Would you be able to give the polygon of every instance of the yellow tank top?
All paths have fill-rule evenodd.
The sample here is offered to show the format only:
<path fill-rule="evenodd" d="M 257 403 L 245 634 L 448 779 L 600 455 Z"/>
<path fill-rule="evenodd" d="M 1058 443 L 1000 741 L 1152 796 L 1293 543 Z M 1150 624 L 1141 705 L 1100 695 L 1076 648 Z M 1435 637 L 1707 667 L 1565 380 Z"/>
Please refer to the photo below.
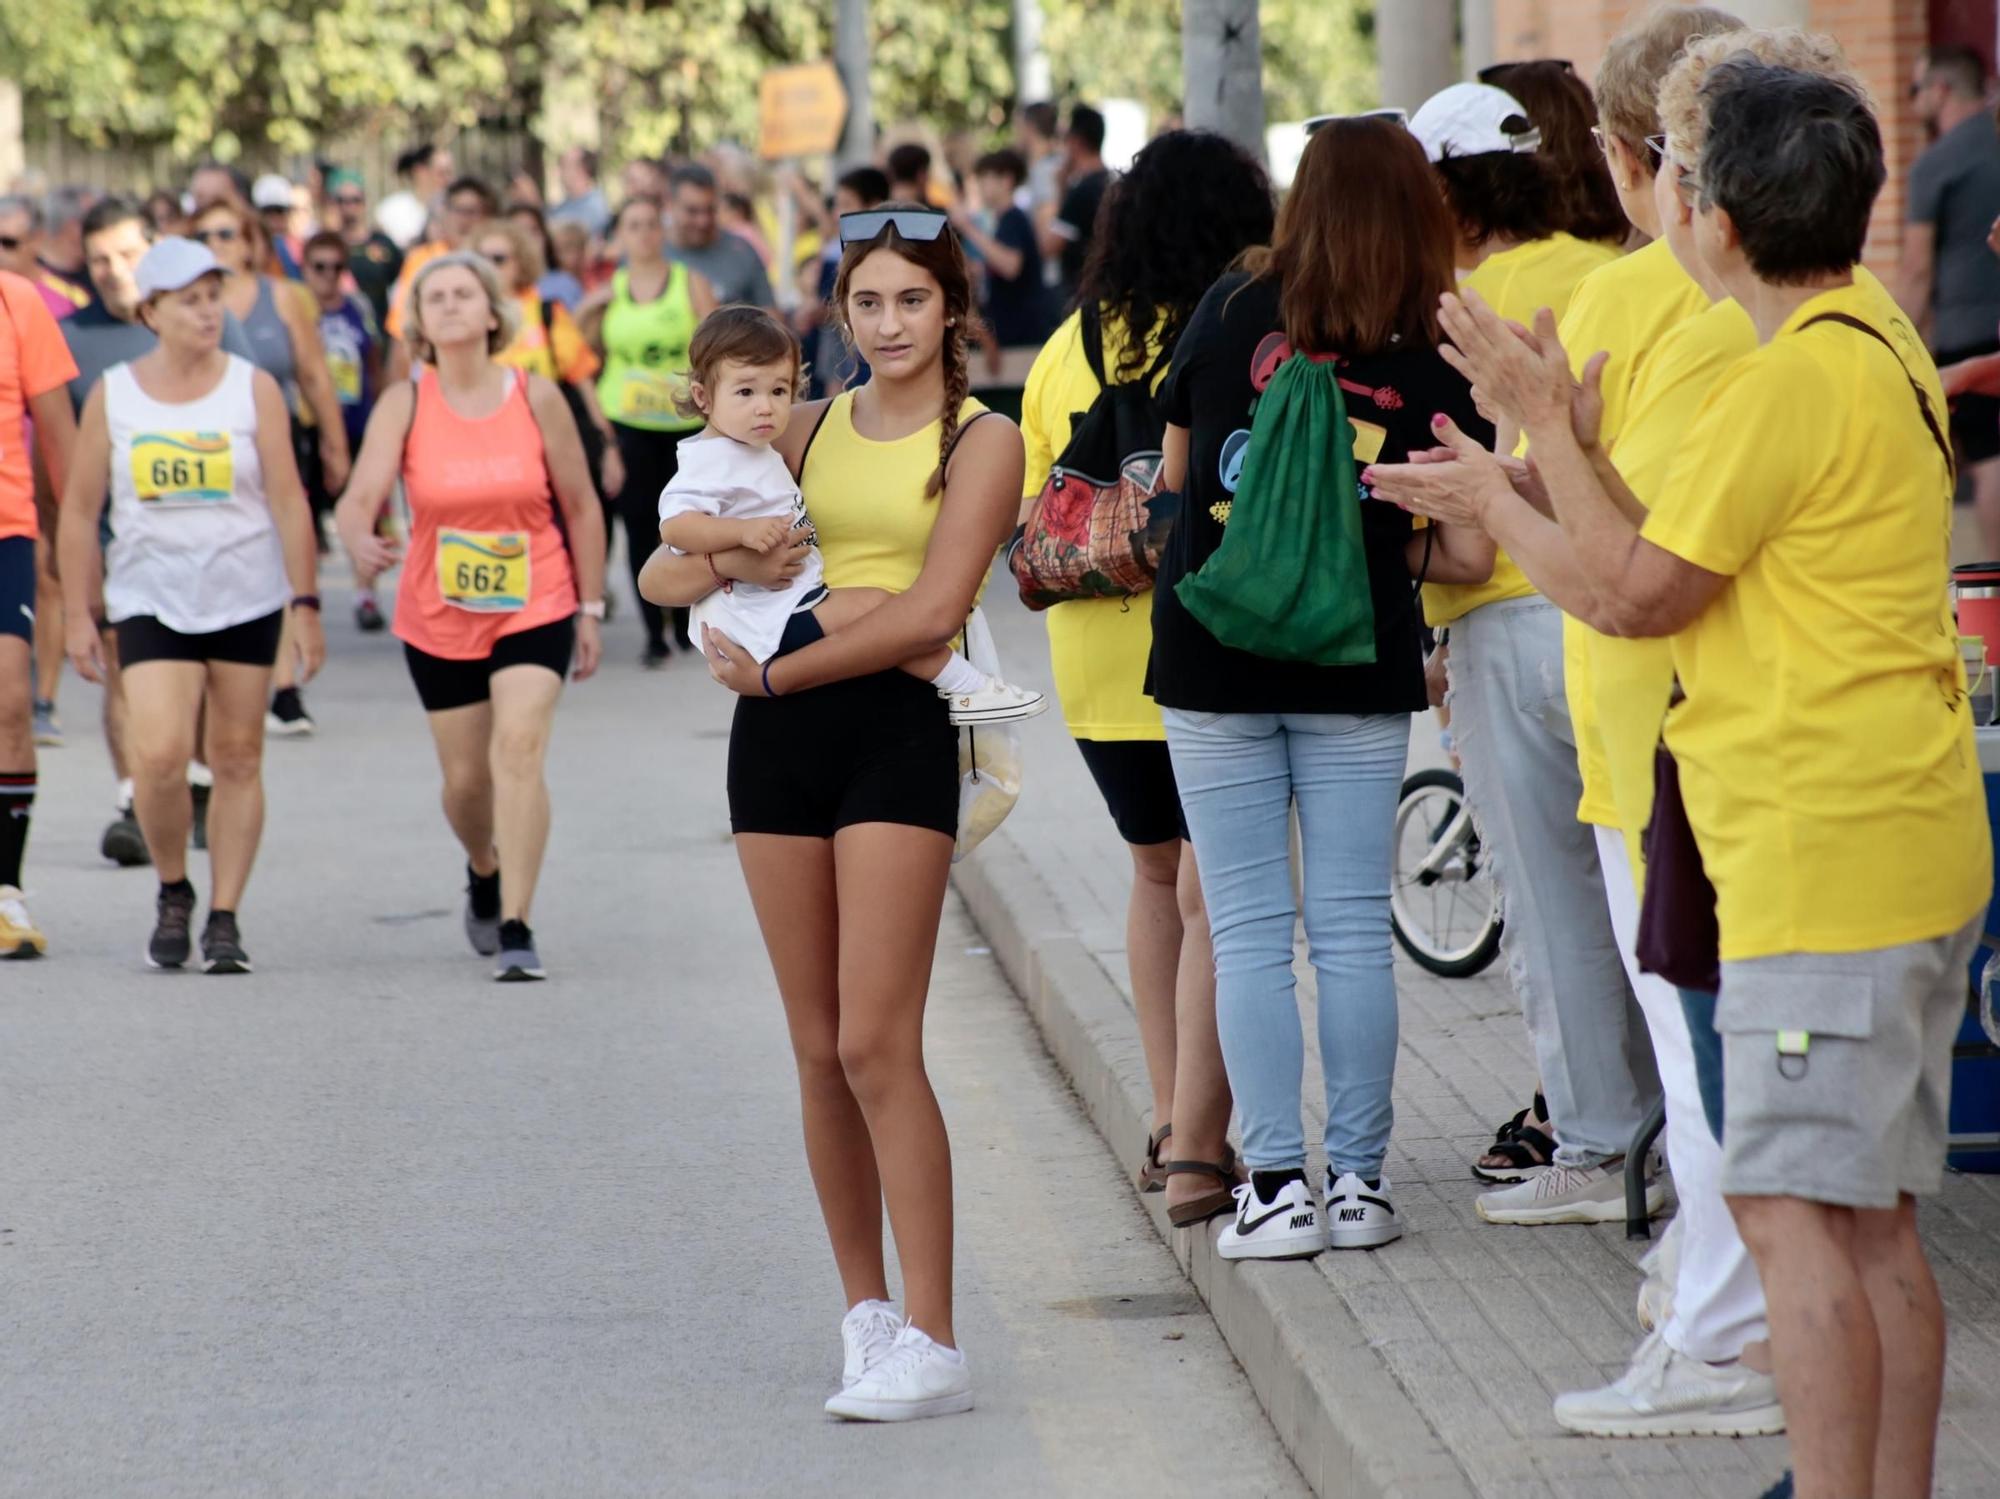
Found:
<path fill-rule="evenodd" d="M 921 572 L 930 536 L 940 511 L 940 496 L 926 497 L 925 488 L 939 461 L 939 422 L 898 440 L 880 443 L 857 434 L 852 423 L 852 392 L 844 392 L 833 399 L 810 446 L 801 476 L 801 491 L 818 538 L 828 587 L 868 587 L 899 593 L 908 590 Z M 960 428 L 986 407 L 969 397 L 960 411 Z"/>

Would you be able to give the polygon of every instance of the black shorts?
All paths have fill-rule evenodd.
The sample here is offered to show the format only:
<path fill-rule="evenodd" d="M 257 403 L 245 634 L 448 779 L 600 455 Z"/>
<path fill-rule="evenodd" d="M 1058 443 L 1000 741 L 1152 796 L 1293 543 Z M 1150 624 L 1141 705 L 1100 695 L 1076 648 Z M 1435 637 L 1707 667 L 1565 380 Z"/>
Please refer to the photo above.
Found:
<path fill-rule="evenodd" d="M 1148 740 L 1111 741 L 1080 739 L 1076 742 L 1123 840 L 1132 845 L 1158 844 L 1189 838 L 1166 741 Z"/>
<path fill-rule="evenodd" d="M 867 822 L 922 827 L 955 837 L 958 817 L 958 733 L 949 723 L 948 708 L 934 687 L 897 669 L 776 698 L 739 697 L 730 739 L 727 780 L 733 832 L 828 839 L 842 828 Z M 817 621 L 808 610 L 792 615 L 779 653 L 797 650 L 821 637 Z"/>
<path fill-rule="evenodd" d="M 37 580 L 36 539 L 26 536 L 0 538 L 0 635 L 12 635 L 32 643 L 34 639 Z"/>
<path fill-rule="evenodd" d="M 2000 397 L 1969 393 L 1956 398 L 1951 405 L 1950 433 L 1960 466 L 1965 467 L 2000 457 Z M 2000 352 L 2000 341 L 1989 342 L 1938 355 L 1935 362 L 1941 368 L 1962 360 Z"/>
<path fill-rule="evenodd" d="M 268 668 L 276 665 L 285 615 L 282 609 L 265 616 L 217 631 L 191 634 L 174 630 L 154 616 L 136 616 L 113 623 L 121 671 L 148 661 L 213 662 Z"/>
<path fill-rule="evenodd" d="M 403 643 L 409 672 L 426 712 L 440 712 L 489 701 L 491 675 L 506 668 L 526 665 L 543 666 L 561 678 L 568 674 L 574 648 L 575 625 L 573 616 L 497 638 L 488 657 L 470 660 L 442 658 Z"/>

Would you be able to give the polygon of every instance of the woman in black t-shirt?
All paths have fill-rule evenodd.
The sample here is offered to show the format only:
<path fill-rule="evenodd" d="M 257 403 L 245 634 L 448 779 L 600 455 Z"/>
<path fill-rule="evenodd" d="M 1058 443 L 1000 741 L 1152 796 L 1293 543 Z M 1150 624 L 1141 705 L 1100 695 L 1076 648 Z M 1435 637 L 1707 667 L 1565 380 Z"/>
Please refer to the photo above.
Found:
<path fill-rule="evenodd" d="M 1492 567 L 1491 541 L 1450 526 L 1419 534 L 1409 515 L 1360 491 L 1361 529 L 1377 640 L 1373 664 L 1322 668 L 1226 648 L 1182 605 L 1175 585 L 1200 569 L 1223 541 L 1259 398 L 1280 365 L 1296 353 L 1335 361 L 1359 467 L 1431 447 L 1430 418 L 1440 412 L 1490 442 L 1465 382 L 1438 354 L 1437 302 L 1453 285 L 1454 228 L 1421 148 L 1399 122 L 1363 117 L 1331 121 L 1311 138 L 1270 246 L 1210 290 L 1181 337 L 1164 390 L 1167 481 L 1184 499 L 1155 587 L 1151 690 L 1161 706 L 1213 930 L 1219 1031 L 1253 1176 L 1217 1246 L 1225 1258 L 1283 1258 L 1386 1243 L 1401 1233 L 1381 1172 L 1390 1130 L 1397 1019 L 1390 951 L 1389 889 L 1393 816 L 1407 752 L 1409 715 L 1426 706 L 1414 585 L 1419 578 L 1480 581 Z M 1288 854 L 1292 804 L 1302 827 L 1306 935 L 1317 972 L 1320 1046 L 1327 1096 L 1325 1203 L 1307 1186 L 1300 1109 L 1302 1043 L 1291 972 L 1295 906 Z"/>

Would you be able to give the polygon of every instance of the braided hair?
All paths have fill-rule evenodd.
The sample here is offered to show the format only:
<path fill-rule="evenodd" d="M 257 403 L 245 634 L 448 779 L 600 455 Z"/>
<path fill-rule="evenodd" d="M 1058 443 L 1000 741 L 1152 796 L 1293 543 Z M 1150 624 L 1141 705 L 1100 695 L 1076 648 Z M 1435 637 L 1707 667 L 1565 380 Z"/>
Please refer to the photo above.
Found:
<path fill-rule="evenodd" d="M 925 499 L 937 497 L 944 486 L 947 463 L 960 428 L 960 412 L 969 395 L 971 366 L 970 343 L 981 329 L 973 299 L 972 277 L 957 233 L 947 222 L 935 240 L 907 240 L 889 223 L 874 238 L 846 245 L 842 253 L 830 308 L 851 351 L 855 345 L 846 309 L 851 273 L 875 250 L 886 249 L 932 276 L 942 292 L 946 322 L 941 357 L 945 399 L 940 423 L 939 462 L 926 484 Z M 903 202 L 881 204 L 879 211 L 936 212 L 927 205 Z"/>

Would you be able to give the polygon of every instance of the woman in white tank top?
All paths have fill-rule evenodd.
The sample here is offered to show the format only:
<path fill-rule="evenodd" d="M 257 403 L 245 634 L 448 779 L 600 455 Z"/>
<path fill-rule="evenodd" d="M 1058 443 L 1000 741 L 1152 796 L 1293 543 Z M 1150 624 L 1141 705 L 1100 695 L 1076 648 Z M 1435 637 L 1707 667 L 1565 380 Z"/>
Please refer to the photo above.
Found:
<path fill-rule="evenodd" d="M 222 350 L 221 268 L 207 248 L 177 237 L 156 244 L 139 265 L 140 319 L 160 337 L 156 350 L 107 372 L 86 403 L 63 505 L 59 546 L 64 576 L 84 584 L 64 591 L 70 660 L 88 681 L 103 681 L 109 646 L 114 647 L 127 705 L 126 749 L 135 784 L 135 810 L 161 881 L 149 963 L 175 969 L 189 961 L 195 896 L 185 872 L 192 803 L 186 775 L 205 698 L 207 759 L 214 778 L 208 825 L 214 890 L 201 953 L 206 972 L 248 972 L 236 915 L 261 833 L 263 725 L 269 682 L 288 608 L 303 672 L 310 677 L 323 659 L 311 517 L 295 464 L 284 397 L 272 377 Z M 108 493 L 112 536 L 107 557 L 97 543 Z M 104 619 L 93 618 L 93 600 L 102 594 Z"/>

